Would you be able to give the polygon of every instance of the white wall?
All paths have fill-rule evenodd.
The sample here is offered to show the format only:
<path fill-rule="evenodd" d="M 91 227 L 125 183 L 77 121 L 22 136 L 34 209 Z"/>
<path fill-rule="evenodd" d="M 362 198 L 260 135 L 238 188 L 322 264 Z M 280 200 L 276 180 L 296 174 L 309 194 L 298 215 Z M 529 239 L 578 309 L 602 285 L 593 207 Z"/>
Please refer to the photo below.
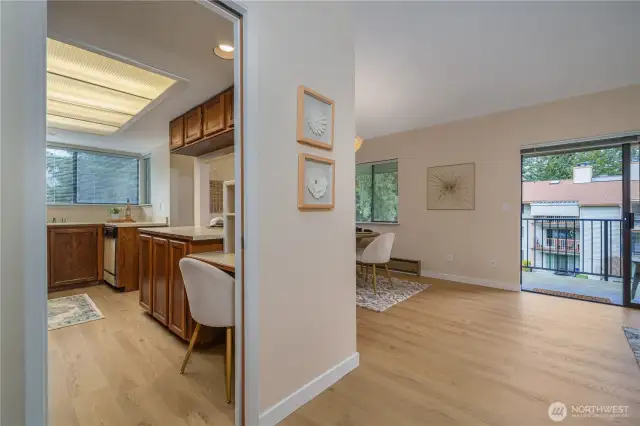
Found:
<path fill-rule="evenodd" d="M 173 226 L 194 226 L 194 158 L 192 157 L 170 154 L 170 224 Z M 154 191 L 152 187 L 152 195 Z"/>
<path fill-rule="evenodd" d="M 150 175 L 151 197 L 151 202 L 153 210 L 153 220 L 164 221 L 170 214 L 170 201 L 171 197 L 170 188 L 170 153 L 168 149 L 168 140 L 167 144 L 159 146 L 150 152 Z"/>
<path fill-rule="evenodd" d="M 46 297 L 46 270 L 45 107 L 45 62 L 46 2 L 0 2 L 0 39 L 2 43 L 0 55 L 1 78 L 0 91 L 0 347 L 0 424 L 10 426 L 44 426 L 46 422 Z"/>
<path fill-rule="evenodd" d="M 342 374 L 357 365 L 355 317 L 355 203 L 353 190 L 355 183 L 355 157 L 353 145 L 355 134 L 354 105 L 354 31 L 350 4 L 346 2 L 250 2 L 246 42 L 248 50 L 245 66 L 248 82 L 246 150 L 246 217 L 248 234 L 246 242 L 246 284 L 249 295 L 248 307 L 258 306 L 259 321 L 247 327 L 258 326 L 257 330 L 249 330 L 248 352 L 250 358 L 255 355 L 251 333 L 259 332 L 259 384 L 261 425 L 273 424 L 330 384 Z M 333 151 L 321 150 L 296 143 L 297 85 L 305 85 L 335 100 L 335 146 Z M 336 163 L 335 210 L 327 212 L 300 212 L 297 208 L 297 191 L 298 155 L 301 151 L 334 159 Z M 325 373 L 335 367 L 340 374 L 333 378 Z M 301 389 L 319 376 L 320 381 Z"/>
<path fill-rule="evenodd" d="M 367 162 L 393 158 L 399 158 L 399 226 L 366 226 L 374 229 L 397 234 L 392 256 L 422 260 L 423 274 L 518 290 L 520 265 L 520 216 L 521 194 L 520 152 L 523 146 L 564 140 L 635 131 L 640 128 L 640 85 L 628 87 L 490 115 L 386 136 L 365 141 L 357 156 L 357 162 Z M 473 211 L 446 211 L 426 210 L 426 175 L 427 167 L 476 162 L 476 205 Z M 454 261 L 447 261 L 447 254 L 454 254 Z"/>

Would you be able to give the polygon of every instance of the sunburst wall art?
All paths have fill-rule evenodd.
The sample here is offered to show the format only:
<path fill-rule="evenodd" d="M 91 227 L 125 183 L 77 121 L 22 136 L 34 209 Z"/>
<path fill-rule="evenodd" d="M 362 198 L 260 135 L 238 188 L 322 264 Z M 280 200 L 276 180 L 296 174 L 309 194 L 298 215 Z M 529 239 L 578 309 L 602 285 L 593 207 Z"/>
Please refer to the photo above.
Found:
<path fill-rule="evenodd" d="M 299 86 L 298 91 L 297 130 L 297 138 L 298 142 L 329 150 L 333 149 L 334 127 L 334 102 L 330 99 L 310 89 L 303 86 Z"/>
<path fill-rule="evenodd" d="M 427 210 L 475 210 L 475 163 L 462 164 L 432 167 L 428 168 L 427 173 Z"/>

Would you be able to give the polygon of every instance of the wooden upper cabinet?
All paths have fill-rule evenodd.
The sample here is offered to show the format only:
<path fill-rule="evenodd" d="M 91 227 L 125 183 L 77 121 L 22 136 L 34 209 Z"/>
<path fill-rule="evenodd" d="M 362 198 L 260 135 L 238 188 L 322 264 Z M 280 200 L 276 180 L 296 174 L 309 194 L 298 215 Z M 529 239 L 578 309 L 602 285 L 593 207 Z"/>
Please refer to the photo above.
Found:
<path fill-rule="evenodd" d="M 221 94 L 207 102 L 203 106 L 203 130 L 205 137 L 225 130 L 224 96 Z"/>
<path fill-rule="evenodd" d="M 234 92 L 233 88 L 228 91 L 224 93 L 225 113 L 225 120 L 226 128 L 229 129 L 234 127 Z"/>
<path fill-rule="evenodd" d="M 184 145 L 184 117 L 182 116 L 171 121 L 170 126 L 170 149 L 173 149 L 181 147 Z"/>
<path fill-rule="evenodd" d="M 184 140 L 187 144 L 195 141 L 202 138 L 203 134 L 202 119 L 202 107 L 198 106 L 185 114 L 184 117 Z"/>
<path fill-rule="evenodd" d="M 97 227 L 80 227 L 76 228 L 62 227 L 51 227 L 49 231 L 48 241 L 49 247 L 48 255 L 49 259 L 49 288 L 94 281 L 101 279 L 99 272 L 101 262 L 97 260 L 102 253 L 98 246 L 101 228 Z"/>
<path fill-rule="evenodd" d="M 140 235 L 139 238 L 139 301 L 141 307 L 147 312 L 151 314 L 152 312 L 152 260 L 153 262 L 152 253 L 153 249 L 152 242 L 152 237 L 145 235 Z"/>
<path fill-rule="evenodd" d="M 164 325 L 168 325 L 169 291 L 169 244 L 167 239 L 154 237 L 152 240 L 152 288 L 151 292 L 152 300 L 152 315 Z"/>

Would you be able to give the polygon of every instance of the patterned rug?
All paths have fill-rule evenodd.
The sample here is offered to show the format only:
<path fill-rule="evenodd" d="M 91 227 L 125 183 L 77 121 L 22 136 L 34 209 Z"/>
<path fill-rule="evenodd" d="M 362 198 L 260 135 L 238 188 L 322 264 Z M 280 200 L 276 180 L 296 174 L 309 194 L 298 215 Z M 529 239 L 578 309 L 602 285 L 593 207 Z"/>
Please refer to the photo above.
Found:
<path fill-rule="evenodd" d="M 544 294 L 564 297 L 588 301 L 592 301 L 609 304 L 613 304 L 613 302 L 608 298 L 593 296 L 582 295 L 573 293 L 564 292 L 553 290 L 534 288 L 533 291 L 539 293 Z"/>
<path fill-rule="evenodd" d="M 624 332 L 630 346 L 635 356 L 637 362 L 640 367 L 640 329 L 629 327 L 623 327 Z"/>
<path fill-rule="evenodd" d="M 415 282 L 394 277 L 393 280 L 393 285 L 390 285 L 389 280 L 386 276 L 380 276 L 383 274 L 377 274 L 377 295 L 374 295 L 373 288 L 372 276 L 370 273 L 366 282 L 358 274 L 356 286 L 356 302 L 358 306 L 378 312 L 382 312 L 399 303 L 431 287 L 432 285 Z"/>
<path fill-rule="evenodd" d="M 62 297 L 48 300 L 48 329 L 52 330 L 88 322 L 105 318 L 87 294 L 72 295 L 74 296 Z"/>

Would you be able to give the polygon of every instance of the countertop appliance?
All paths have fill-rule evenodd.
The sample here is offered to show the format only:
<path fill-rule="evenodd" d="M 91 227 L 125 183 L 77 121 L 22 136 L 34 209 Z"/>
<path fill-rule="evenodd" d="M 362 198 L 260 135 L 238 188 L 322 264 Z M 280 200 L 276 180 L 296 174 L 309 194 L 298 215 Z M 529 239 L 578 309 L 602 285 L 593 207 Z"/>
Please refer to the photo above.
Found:
<path fill-rule="evenodd" d="M 112 286 L 118 288 L 122 287 L 119 283 L 117 277 L 116 257 L 117 249 L 117 240 L 118 228 L 114 226 L 104 226 L 103 236 L 104 244 L 104 261 L 103 265 L 104 270 L 103 279 Z"/>

